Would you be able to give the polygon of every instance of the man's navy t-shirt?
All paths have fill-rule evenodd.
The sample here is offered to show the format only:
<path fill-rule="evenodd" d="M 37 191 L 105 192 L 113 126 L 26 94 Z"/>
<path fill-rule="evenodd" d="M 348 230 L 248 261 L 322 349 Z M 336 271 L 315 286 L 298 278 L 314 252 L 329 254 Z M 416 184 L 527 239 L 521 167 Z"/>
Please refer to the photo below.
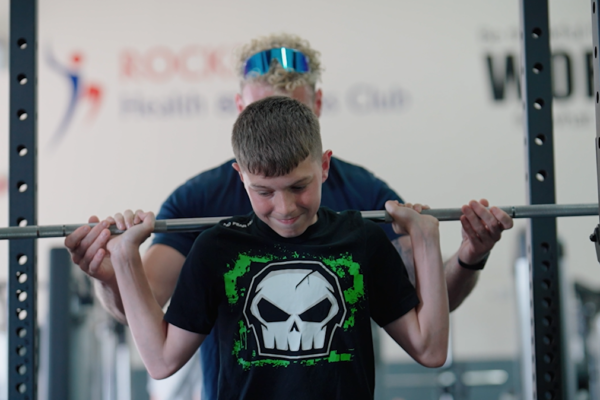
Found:
<path fill-rule="evenodd" d="M 189 180 L 174 191 L 163 204 L 156 219 L 196 218 L 243 215 L 252 211 L 251 204 L 238 174 L 230 165 L 236 161 L 232 159 L 217 167 L 199 174 Z M 352 210 L 383 210 L 386 200 L 403 200 L 387 184 L 363 168 L 332 157 L 328 179 L 323 183 L 321 204 L 335 211 Z M 214 329 L 201 346 L 201 354 L 203 377 L 203 398 L 210 399 L 216 398 L 218 363 L 216 340 L 217 334 Z M 200 232 L 193 233 L 179 233 L 155 234 L 153 244 L 163 244 L 174 248 L 186 257 Z M 391 240 L 399 236 L 393 232 L 390 224 L 381 225 Z"/>

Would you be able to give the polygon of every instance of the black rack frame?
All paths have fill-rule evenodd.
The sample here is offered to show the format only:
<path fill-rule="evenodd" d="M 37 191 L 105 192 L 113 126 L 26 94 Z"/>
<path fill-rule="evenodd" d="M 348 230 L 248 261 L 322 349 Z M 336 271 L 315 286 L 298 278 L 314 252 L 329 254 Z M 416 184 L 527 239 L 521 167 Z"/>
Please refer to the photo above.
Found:
<path fill-rule="evenodd" d="M 10 99 L 9 116 L 9 226 L 37 225 L 37 2 L 33 0 L 10 0 L 9 77 L 9 93 Z M 8 343 L 9 351 L 8 364 L 8 397 L 12 399 L 35 400 L 37 396 L 38 337 L 37 330 L 37 245 L 35 240 L 9 241 L 8 311 Z"/>
<path fill-rule="evenodd" d="M 552 204 L 556 202 L 553 141 L 551 57 L 548 0 L 521 0 L 520 14 L 521 20 L 521 51 L 522 98 L 524 113 L 527 200 L 527 204 Z M 560 276 L 558 261 L 557 230 L 555 218 L 536 218 L 529 220 L 527 236 L 527 252 L 530 274 L 530 303 L 532 319 L 532 326 L 533 398 L 554 399 L 568 399 L 562 327 Z"/>

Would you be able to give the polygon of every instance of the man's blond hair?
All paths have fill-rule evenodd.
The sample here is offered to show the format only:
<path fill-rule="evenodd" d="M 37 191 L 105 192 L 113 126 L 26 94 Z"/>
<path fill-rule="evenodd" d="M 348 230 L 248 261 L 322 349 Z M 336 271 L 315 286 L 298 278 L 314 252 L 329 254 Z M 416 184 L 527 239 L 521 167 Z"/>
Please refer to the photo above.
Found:
<path fill-rule="evenodd" d="M 239 77 L 242 87 L 245 83 L 252 82 L 257 82 L 266 83 L 276 89 L 291 91 L 300 86 L 309 85 L 314 89 L 317 83 L 320 79 L 321 69 L 319 57 L 320 53 L 310 47 L 309 42 L 295 35 L 284 33 L 280 33 L 256 38 L 236 51 L 236 71 Z M 309 71 L 305 73 L 299 73 L 291 71 L 287 71 L 276 61 L 272 62 L 270 69 L 266 74 L 259 76 L 253 76 L 246 79 L 244 75 L 245 64 L 249 57 L 261 51 L 279 47 L 284 47 L 297 50 L 303 53 L 308 59 L 309 67 Z"/>

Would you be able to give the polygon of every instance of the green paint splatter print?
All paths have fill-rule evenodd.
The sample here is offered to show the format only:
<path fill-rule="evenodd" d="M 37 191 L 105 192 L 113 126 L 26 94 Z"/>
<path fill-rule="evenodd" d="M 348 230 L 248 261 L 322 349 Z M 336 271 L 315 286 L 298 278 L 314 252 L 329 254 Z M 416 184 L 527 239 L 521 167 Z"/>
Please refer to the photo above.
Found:
<path fill-rule="evenodd" d="M 224 275 L 225 292 L 230 304 L 236 304 L 239 299 L 237 284 L 237 279 L 242 277 L 249 272 L 249 268 L 252 262 L 266 263 L 273 260 L 275 256 L 269 255 L 260 257 L 258 256 L 251 256 L 244 254 L 239 254 L 234 266 L 227 272 Z M 245 289 L 241 290 L 243 297 Z"/>
<path fill-rule="evenodd" d="M 364 277 L 360 272 L 360 265 L 352 260 L 352 255 L 346 254 L 336 259 L 332 258 L 324 259 L 322 260 L 324 264 L 331 268 L 333 272 L 337 274 L 341 278 L 345 278 L 347 273 L 353 278 L 353 286 L 345 290 L 344 291 L 344 298 L 349 307 L 350 314 L 344 322 L 343 327 L 346 331 L 349 328 L 354 326 L 355 320 L 354 316 L 357 311 L 356 304 L 363 299 L 365 294 Z"/>
<path fill-rule="evenodd" d="M 342 353 L 338 354 L 335 350 L 330 352 L 329 356 L 326 358 L 320 358 L 310 359 L 299 361 L 304 366 L 314 366 L 320 363 L 325 362 L 333 363 L 340 362 L 345 362 L 352 361 L 353 354 L 349 353 Z"/>

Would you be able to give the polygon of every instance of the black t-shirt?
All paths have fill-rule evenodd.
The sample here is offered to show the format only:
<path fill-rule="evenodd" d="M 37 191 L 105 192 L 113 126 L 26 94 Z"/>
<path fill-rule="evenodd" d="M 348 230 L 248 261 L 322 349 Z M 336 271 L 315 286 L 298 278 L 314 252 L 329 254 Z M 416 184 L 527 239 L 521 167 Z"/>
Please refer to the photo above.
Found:
<path fill-rule="evenodd" d="M 297 399 L 371 399 L 374 391 L 374 366 L 370 319 L 383 326 L 399 318 L 418 304 L 416 292 L 410 283 L 401 259 L 381 228 L 371 221 L 363 220 L 359 212 L 349 211 L 338 214 L 326 208 L 320 208 L 317 222 L 296 238 L 282 238 L 253 214 L 229 219 L 200 234 L 183 266 L 176 289 L 165 317 L 165 321 L 189 331 L 207 335 L 215 325 L 218 331 L 219 362 L 218 399 L 267 399 L 274 398 Z"/>

